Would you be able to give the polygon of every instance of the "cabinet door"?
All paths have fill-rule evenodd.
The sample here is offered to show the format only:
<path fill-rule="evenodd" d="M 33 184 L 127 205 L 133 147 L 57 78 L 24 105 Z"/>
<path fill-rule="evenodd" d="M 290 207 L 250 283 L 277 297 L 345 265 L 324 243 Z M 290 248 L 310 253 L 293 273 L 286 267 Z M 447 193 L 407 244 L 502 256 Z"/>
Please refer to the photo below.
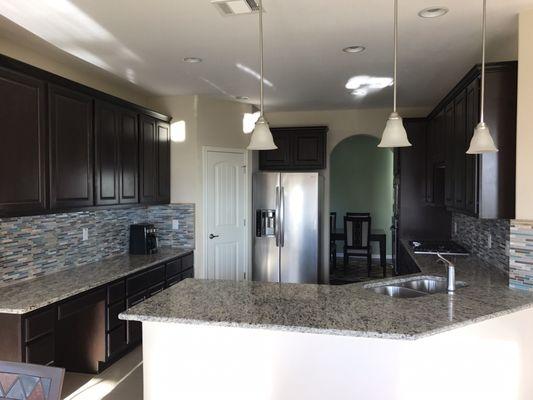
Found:
<path fill-rule="evenodd" d="M 158 164 L 157 171 L 157 199 L 158 203 L 166 204 L 170 203 L 170 129 L 168 124 L 160 121 L 157 121 L 157 160 Z"/>
<path fill-rule="evenodd" d="M 102 102 L 96 102 L 95 125 L 95 196 L 97 205 L 107 205 L 118 204 L 119 200 L 119 174 L 118 151 L 119 138 L 118 131 L 119 125 L 117 108 L 109 104 Z"/>
<path fill-rule="evenodd" d="M 145 203 L 152 204 L 157 202 L 157 184 L 156 180 L 157 168 L 157 125 L 156 120 L 144 115 L 140 115 L 140 148 L 139 152 L 140 156 L 140 202 Z"/>
<path fill-rule="evenodd" d="M 465 181 L 466 151 L 466 111 L 467 107 L 466 100 L 466 91 L 464 91 L 459 94 L 455 100 L 454 125 L 454 208 L 458 210 L 465 210 Z"/>
<path fill-rule="evenodd" d="M 260 170 L 280 170 L 289 169 L 291 165 L 291 143 L 289 134 L 283 133 L 272 129 L 273 138 L 278 149 L 275 150 L 259 151 L 260 161 Z"/>
<path fill-rule="evenodd" d="M 433 118 L 428 124 L 427 133 L 427 138 L 426 145 L 427 143 L 426 156 L 426 202 L 430 204 L 434 204 L 434 182 L 435 160 L 436 159 L 435 154 L 437 150 L 436 147 L 437 125 L 437 119 Z"/>
<path fill-rule="evenodd" d="M 120 165 L 119 170 L 120 193 L 119 202 L 122 204 L 138 203 L 139 199 L 138 190 L 139 162 L 138 118 L 136 113 L 122 108 L 119 113 L 119 161 Z"/>
<path fill-rule="evenodd" d="M 325 168 L 326 157 L 325 150 L 325 144 L 326 136 L 325 132 L 317 132 L 312 130 L 309 132 L 303 132 L 295 134 L 291 137 L 293 141 L 292 147 L 293 157 L 292 163 L 295 169 L 321 169 Z"/>
<path fill-rule="evenodd" d="M 478 211 L 478 155 L 466 154 L 465 179 L 465 210 L 469 213 L 477 215 Z M 477 79 L 469 85 L 467 89 L 467 104 L 466 127 L 466 143 L 468 147 L 472 138 L 475 128 L 479 121 L 479 115 L 480 83 L 479 79 Z"/>
<path fill-rule="evenodd" d="M 90 206 L 94 205 L 93 190 L 93 102 L 92 98 L 84 95 L 58 86 L 50 85 L 49 90 L 49 113 L 51 156 L 51 169 L 50 173 L 51 185 L 51 205 L 53 209 L 60 209 Z"/>
<path fill-rule="evenodd" d="M 454 105 L 452 101 L 445 109 L 445 114 L 444 129 L 446 141 L 445 164 L 446 164 L 445 181 L 445 205 L 448 207 L 453 207 L 454 203 L 454 180 L 455 176 L 454 167 L 454 144 L 455 146 L 454 137 Z"/>
<path fill-rule="evenodd" d="M 0 148 L 0 216 L 28 214 L 35 214 L 45 211 L 47 207 L 46 191 L 47 141 L 45 125 L 45 86 L 43 82 L 20 74 L 0 69 L 0 125 L 2 133 L 2 144 Z"/>

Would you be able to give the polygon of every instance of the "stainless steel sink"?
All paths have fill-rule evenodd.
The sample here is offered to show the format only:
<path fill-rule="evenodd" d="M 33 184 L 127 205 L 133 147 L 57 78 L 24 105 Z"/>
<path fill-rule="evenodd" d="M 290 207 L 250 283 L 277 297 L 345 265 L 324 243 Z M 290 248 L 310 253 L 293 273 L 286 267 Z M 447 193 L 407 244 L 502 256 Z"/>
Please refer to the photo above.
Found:
<path fill-rule="evenodd" d="M 387 296 L 399 298 L 412 298 L 439 293 L 447 293 L 447 283 L 446 279 L 438 277 L 421 277 L 419 278 L 415 278 L 405 281 L 392 284 L 385 284 L 377 286 L 374 285 L 365 287 L 367 290 L 371 290 L 379 294 L 387 295 Z M 457 281 L 456 284 L 456 288 L 461 288 L 467 286 L 465 282 Z"/>
<path fill-rule="evenodd" d="M 418 297 L 427 295 L 425 293 L 399 286 L 385 285 L 386 286 L 381 286 L 369 288 L 368 289 L 380 294 L 386 295 L 391 297 L 402 298 L 411 298 Z"/>

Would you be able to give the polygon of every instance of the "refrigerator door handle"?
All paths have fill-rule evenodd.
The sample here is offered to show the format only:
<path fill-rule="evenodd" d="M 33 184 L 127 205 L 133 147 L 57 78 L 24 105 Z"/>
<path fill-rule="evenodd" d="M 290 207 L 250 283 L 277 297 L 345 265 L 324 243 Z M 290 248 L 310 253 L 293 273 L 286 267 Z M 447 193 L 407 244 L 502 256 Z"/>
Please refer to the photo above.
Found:
<path fill-rule="evenodd" d="M 280 247 L 284 247 L 285 225 L 285 196 L 284 187 L 281 187 L 280 198 Z"/>
<path fill-rule="evenodd" d="M 280 187 L 276 186 L 276 207 L 275 211 L 276 215 L 275 216 L 275 233 L 276 247 L 280 247 Z"/>

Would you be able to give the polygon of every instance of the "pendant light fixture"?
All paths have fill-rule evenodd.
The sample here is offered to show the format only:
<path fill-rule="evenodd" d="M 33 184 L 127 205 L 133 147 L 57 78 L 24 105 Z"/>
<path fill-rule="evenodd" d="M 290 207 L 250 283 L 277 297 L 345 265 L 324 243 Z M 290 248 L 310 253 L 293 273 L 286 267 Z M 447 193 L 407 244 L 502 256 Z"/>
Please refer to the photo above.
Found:
<path fill-rule="evenodd" d="M 263 27 L 263 9 L 262 0 L 259 0 L 259 26 L 260 48 L 260 116 L 256 122 L 254 130 L 251 137 L 249 146 L 246 148 L 249 150 L 273 150 L 278 148 L 274 142 L 268 123 L 264 117 L 264 72 Z"/>
<path fill-rule="evenodd" d="M 499 152 L 495 145 L 489 129 L 487 125 L 484 121 L 484 111 L 485 89 L 485 70 L 486 36 L 486 0 L 483 0 L 483 12 L 482 35 L 482 55 L 481 78 L 481 96 L 480 119 L 479 123 L 475 129 L 474 134 L 471 140 L 469 148 L 466 153 L 469 154 L 478 154 Z"/>
<path fill-rule="evenodd" d="M 384 148 L 407 147 L 412 146 L 408 139 L 406 130 L 404 128 L 402 119 L 397 112 L 397 58 L 398 36 L 398 0 L 394 0 L 394 75 L 393 79 L 394 97 L 393 110 L 388 119 L 382 135 L 382 139 L 378 146 Z"/>

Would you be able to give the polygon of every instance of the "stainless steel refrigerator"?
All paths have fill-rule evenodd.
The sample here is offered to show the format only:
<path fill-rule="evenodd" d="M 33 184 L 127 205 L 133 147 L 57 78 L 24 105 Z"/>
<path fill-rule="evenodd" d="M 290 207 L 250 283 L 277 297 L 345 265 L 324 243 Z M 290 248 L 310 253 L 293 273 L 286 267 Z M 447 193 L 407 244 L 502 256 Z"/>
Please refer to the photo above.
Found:
<path fill-rule="evenodd" d="M 317 173 L 294 173 L 263 172 L 254 174 L 253 185 L 254 234 L 252 264 L 252 277 L 253 281 L 276 282 L 305 283 L 317 283 L 320 260 L 320 246 L 321 178 Z"/>

